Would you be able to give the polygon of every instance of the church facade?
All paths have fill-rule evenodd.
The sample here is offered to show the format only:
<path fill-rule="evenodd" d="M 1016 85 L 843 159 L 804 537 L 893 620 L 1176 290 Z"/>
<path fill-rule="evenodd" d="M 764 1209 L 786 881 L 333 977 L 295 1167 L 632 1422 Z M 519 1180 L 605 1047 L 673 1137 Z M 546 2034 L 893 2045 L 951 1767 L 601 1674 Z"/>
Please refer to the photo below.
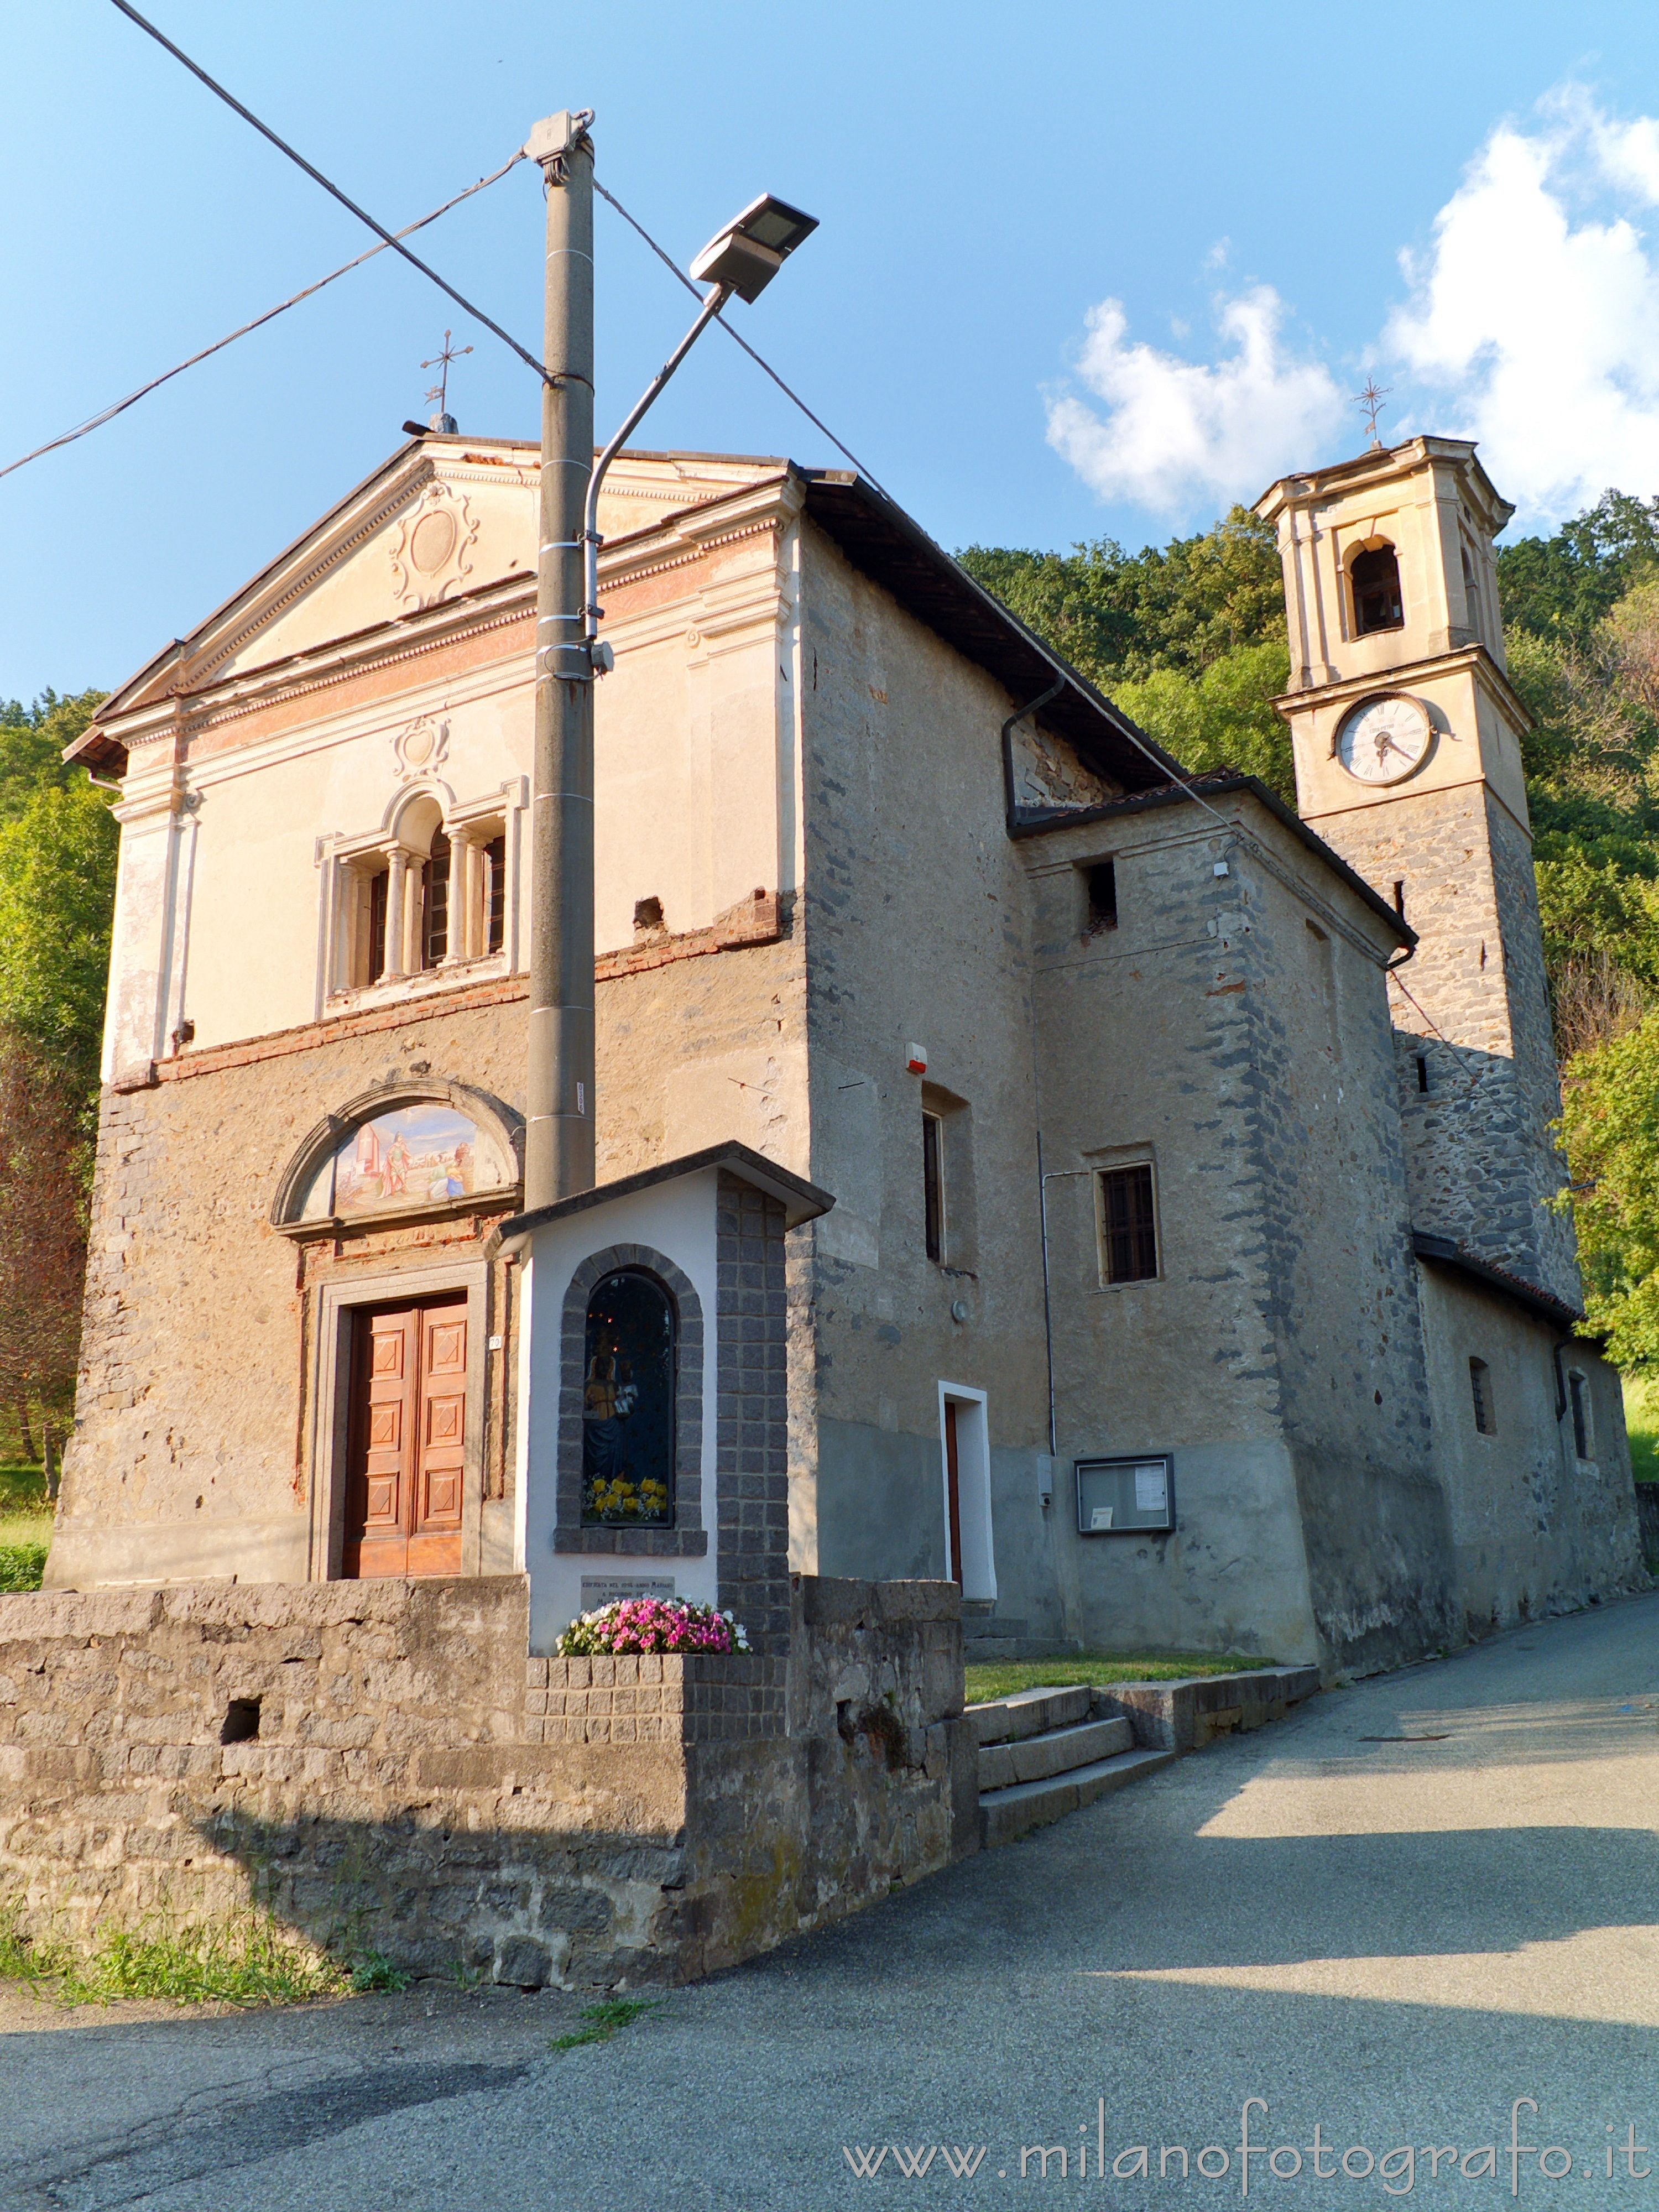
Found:
<path fill-rule="evenodd" d="M 432 434 L 405 447 L 233 599 L 111 697 L 75 753 L 121 787 L 122 845 L 81 1392 L 48 1575 L 55 1585 L 526 1573 L 538 1650 L 586 1602 L 632 1588 L 738 1602 L 764 1637 L 786 1573 L 958 1580 L 973 1632 L 994 1650 L 1203 1648 L 1369 1668 L 1633 1585 L 1642 1576 L 1618 1379 L 1574 1328 L 1579 1294 L 1548 1123 L 1558 1105 L 1518 742 L 1525 716 L 1504 676 L 1491 540 L 1508 516 L 1468 445 L 1427 439 L 1277 485 L 1265 501 L 1285 553 L 1299 812 L 1243 776 L 1189 778 L 880 495 L 852 477 L 762 459 L 635 453 L 613 470 L 601 511 L 608 674 L 597 697 L 598 1192 L 540 1218 L 521 1212 L 536 453 L 522 445 Z"/>

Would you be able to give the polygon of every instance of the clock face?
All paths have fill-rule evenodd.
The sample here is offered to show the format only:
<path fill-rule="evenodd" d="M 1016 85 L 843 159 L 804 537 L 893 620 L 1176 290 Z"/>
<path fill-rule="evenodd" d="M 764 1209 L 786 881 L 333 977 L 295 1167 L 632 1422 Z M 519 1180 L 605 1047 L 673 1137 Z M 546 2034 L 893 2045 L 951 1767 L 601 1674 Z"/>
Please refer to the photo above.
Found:
<path fill-rule="evenodd" d="M 1400 695 L 1383 695 L 1367 700 L 1353 709 L 1341 725 L 1336 744 L 1336 758 L 1358 781 L 1374 786 L 1392 784 L 1409 775 L 1421 764 L 1430 747 L 1433 732 L 1424 709 L 1414 701 Z"/>

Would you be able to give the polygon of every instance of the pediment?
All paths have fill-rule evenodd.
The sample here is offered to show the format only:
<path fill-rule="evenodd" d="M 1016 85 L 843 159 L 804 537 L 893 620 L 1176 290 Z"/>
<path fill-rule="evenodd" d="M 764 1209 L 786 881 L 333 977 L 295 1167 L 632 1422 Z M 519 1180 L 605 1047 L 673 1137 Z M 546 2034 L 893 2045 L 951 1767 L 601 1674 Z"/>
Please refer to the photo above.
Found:
<path fill-rule="evenodd" d="M 171 694 L 197 693 L 437 606 L 535 568 L 536 449 L 518 445 L 481 446 L 477 453 L 447 444 L 408 447 L 344 500 L 170 653 L 150 664 L 103 710 L 106 721 Z"/>
<path fill-rule="evenodd" d="M 370 477 L 179 643 L 153 660 L 106 703 L 98 719 L 105 728 L 183 695 L 200 695 L 486 590 L 536 568 L 538 447 L 521 441 L 442 440 L 408 446 Z M 744 457 L 629 455 L 618 460 L 600 504 L 600 528 L 607 537 L 629 536 L 672 514 L 726 496 L 782 465 Z"/>

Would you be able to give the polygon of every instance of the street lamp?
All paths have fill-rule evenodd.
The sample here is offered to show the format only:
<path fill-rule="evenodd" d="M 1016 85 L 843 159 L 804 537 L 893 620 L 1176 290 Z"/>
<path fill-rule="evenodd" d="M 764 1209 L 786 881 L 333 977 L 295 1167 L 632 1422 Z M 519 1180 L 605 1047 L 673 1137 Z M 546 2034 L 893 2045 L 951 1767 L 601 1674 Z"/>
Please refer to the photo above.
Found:
<path fill-rule="evenodd" d="M 594 464 L 586 499 L 583 534 L 586 549 L 585 631 L 596 673 L 610 667 L 609 649 L 599 644 L 596 632 L 603 611 L 598 605 L 598 558 L 601 539 L 597 529 L 597 507 L 602 483 L 611 464 L 709 322 L 719 314 L 734 293 L 747 303 L 757 299 L 791 252 L 817 227 L 817 219 L 768 193 L 757 198 L 702 249 L 690 265 L 691 277 L 714 284 L 687 333 Z"/>
<path fill-rule="evenodd" d="M 817 220 L 769 194 L 758 198 L 704 247 L 690 265 L 693 278 L 725 285 L 751 304 L 787 258 L 817 226 Z"/>

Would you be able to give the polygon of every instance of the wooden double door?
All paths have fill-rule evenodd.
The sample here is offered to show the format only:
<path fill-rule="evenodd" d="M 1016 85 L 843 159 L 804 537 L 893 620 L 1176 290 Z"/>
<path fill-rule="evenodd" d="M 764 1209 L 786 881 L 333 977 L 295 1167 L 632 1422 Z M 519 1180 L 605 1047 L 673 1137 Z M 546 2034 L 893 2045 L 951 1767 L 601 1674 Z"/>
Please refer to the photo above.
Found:
<path fill-rule="evenodd" d="M 343 1569 L 348 1577 L 458 1575 L 461 1572 L 468 1370 L 468 1315 L 464 1297 L 360 1312 L 353 1317 L 349 1479 Z"/>

